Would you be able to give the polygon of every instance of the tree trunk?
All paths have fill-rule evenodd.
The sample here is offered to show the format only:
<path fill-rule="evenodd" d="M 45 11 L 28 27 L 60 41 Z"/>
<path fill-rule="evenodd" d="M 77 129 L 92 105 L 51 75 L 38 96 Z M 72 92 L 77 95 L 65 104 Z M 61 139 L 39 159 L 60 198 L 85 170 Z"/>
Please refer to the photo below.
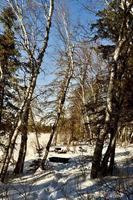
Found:
<path fill-rule="evenodd" d="M 116 143 L 116 139 L 115 137 L 114 144 L 113 143 L 111 151 L 110 156 L 110 162 L 108 168 L 108 174 L 113 175 L 113 172 L 115 160 L 115 151 Z"/>
<path fill-rule="evenodd" d="M 3 106 L 4 102 L 5 88 L 4 89 L 5 85 L 5 81 L 4 78 L 5 80 L 4 76 L 0 81 L 0 126 L 1 128 L 2 118 Z"/>
<path fill-rule="evenodd" d="M 120 112 L 120 108 L 119 105 L 116 104 L 115 106 L 118 108 L 114 111 L 114 116 L 112 116 L 113 120 L 114 121 L 110 122 L 111 126 L 110 127 L 109 134 L 110 132 L 110 140 L 109 144 L 102 161 L 101 164 L 101 172 L 100 172 L 102 176 L 103 176 L 107 175 L 111 169 L 113 169 L 114 160 L 115 150 L 116 141 L 117 137 L 118 129 L 118 124 Z M 110 163 L 109 165 L 109 161 L 110 159 Z M 110 170 L 109 169 L 110 167 Z M 112 174 L 112 171 L 111 172 Z"/>
<path fill-rule="evenodd" d="M 69 68 L 68 71 L 68 78 L 66 75 L 65 85 L 64 90 L 61 96 L 61 99 L 59 99 L 59 103 L 58 108 L 57 115 L 54 125 L 52 127 L 52 132 L 51 132 L 49 140 L 47 144 L 44 156 L 42 160 L 41 165 L 42 170 L 46 169 L 45 168 L 45 163 L 47 159 L 50 148 L 53 138 L 56 133 L 59 122 L 62 112 L 66 97 L 66 96 L 69 86 L 72 76 L 73 70 L 73 66 L 71 70 Z"/>
<path fill-rule="evenodd" d="M 27 146 L 27 134 L 25 129 L 25 133 L 22 133 L 21 138 L 21 144 L 19 152 L 19 156 L 14 170 L 14 173 L 17 174 L 23 173 L 24 163 L 26 154 Z"/>
<path fill-rule="evenodd" d="M 36 137 L 37 146 L 36 147 L 37 152 L 39 156 L 40 157 L 41 157 L 42 151 L 42 149 L 39 142 L 38 133 L 35 122 L 33 114 L 31 107 L 30 109 L 31 113 L 30 111 L 32 122 L 33 124 Z"/>
<path fill-rule="evenodd" d="M 29 106 L 30 105 L 33 93 L 36 83 L 37 76 L 38 74 L 35 75 L 31 77 L 31 82 L 28 88 L 27 89 L 25 100 L 23 101 L 19 112 L 18 115 L 18 119 L 14 130 L 11 135 L 8 147 L 6 151 L 6 152 L 3 165 L 1 172 L 1 180 L 3 183 L 6 176 L 9 164 L 14 150 L 16 140 L 21 129 L 22 123 L 23 125 L 25 114 L 26 116 L 27 109 Z"/>
<path fill-rule="evenodd" d="M 60 116 L 59 117 L 56 123 L 53 125 L 51 135 L 50 133 L 50 137 L 46 147 L 45 153 L 42 160 L 41 165 L 42 170 L 46 169 L 45 168 L 45 165 L 49 152 L 52 141 L 56 131 L 58 124 Z"/>
<path fill-rule="evenodd" d="M 68 58 L 70 61 L 70 65 L 69 63 L 68 68 L 67 70 L 65 79 L 63 83 L 63 92 L 62 90 L 61 95 L 59 99 L 57 110 L 57 114 L 54 125 L 53 125 L 51 134 L 48 142 L 46 148 L 44 156 L 41 163 L 41 167 L 44 171 L 45 167 L 45 163 L 47 159 L 50 148 L 53 138 L 56 133 L 59 122 L 62 112 L 63 108 L 66 98 L 67 93 L 69 88 L 69 85 L 71 81 L 73 75 L 74 67 L 73 56 L 73 52 L 71 48 L 70 47 L 69 45 L 69 53 Z"/>
<path fill-rule="evenodd" d="M 113 153 L 115 149 L 114 149 L 116 141 L 116 140 L 115 131 L 113 135 L 111 135 L 110 142 L 108 146 L 107 150 L 101 163 L 101 170 L 100 175 L 102 176 L 106 176 L 109 172 L 109 159 L 113 161 L 115 159 L 111 156 L 114 156 L 114 152 L 112 155 L 112 151 Z M 114 162 L 111 162 L 111 166 L 113 163 Z"/>
<path fill-rule="evenodd" d="M 4 182 L 7 172 L 10 161 L 11 158 L 14 150 L 15 144 L 16 139 L 20 130 L 22 123 L 23 123 L 25 114 L 32 100 L 32 96 L 35 88 L 37 79 L 39 72 L 43 59 L 46 49 L 48 45 L 49 36 L 51 25 L 52 17 L 54 9 L 54 0 L 50 0 L 49 14 L 48 14 L 46 27 L 45 32 L 45 34 L 43 44 L 38 55 L 37 59 L 35 59 L 33 55 L 31 56 L 30 54 L 29 58 L 29 62 L 31 70 L 31 79 L 29 85 L 29 86 L 27 89 L 24 101 L 23 101 L 18 114 L 16 125 L 13 132 L 12 133 L 9 143 L 8 148 L 7 148 L 3 164 L 1 172 L 1 181 Z M 21 28 L 24 29 L 24 25 L 22 24 L 22 20 L 21 20 L 18 15 L 18 19 L 21 23 Z M 25 40 L 27 41 L 27 34 L 25 31 L 27 30 L 25 30 L 23 31 Z M 16 13 L 16 11 L 12 3 L 10 1 L 10 4 L 15 13 Z M 16 7 L 19 11 L 18 5 L 16 5 Z M 29 51 L 28 54 L 29 56 Z M 27 50 L 27 47 L 26 48 Z"/>
<path fill-rule="evenodd" d="M 122 71 L 122 69 L 122 66 L 118 66 L 117 61 L 119 57 L 119 54 L 118 54 L 123 45 L 124 41 L 125 42 L 124 39 L 122 43 L 121 41 L 119 45 L 116 49 L 114 57 L 115 62 L 112 65 L 112 67 L 110 75 L 110 80 L 108 88 L 107 100 L 106 107 L 105 120 L 103 130 L 101 130 L 99 134 L 100 134 L 97 140 L 96 145 L 94 152 L 94 155 L 92 165 L 91 174 L 91 178 L 97 178 L 99 173 L 100 175 L 101 173 L 101 167 L 102 155 L 102 151 L 104 143 L 105 138 L 111 131 L 111 126 L 112 118 L 114 113 L 117 112 L 117 116 L 115 120 L 114 121 L 116 128 L 118 122 L 120 111 L 117 107 L 120 103 L 121 97 L 121 88 L 118 86 L 120 85 L 122 80 L 121 79 L 124 72 L 124 67 Z M 114 98 L 115 100 L 117 99 L 117 103 L 114 103 Z M 119 70 L 123 72 L 121 74 L 120 76 L 119 71 Z M 114 135 L 115 135 L 117 130 L 114 130 Z M 117 74 L 119 74 L 119 77 L 117 80 Z M 117 98 L 116 97 L 117 94 Z"/>
<path fill-rule="evenodd" d="M 101 174 L 102 152 L 105 136 L 108 135 L 111 131 L 111 123 L 114 119 L 112 118 L 116 111 L 117 111 L 117 116 L 114 121 L 116 128 L 117 126 L 120 112 L 122 99 L 123 99 L 123 90 L 122 85 L 123 75 L 127 67 L 125 64 L 125 60 L 124 60 L 130 51 L 131 49 L 130 50 L 131 31 L 129 31 L 128 23 L 128 16 L 131 10 L 130 10 L 133 3 L 130 3 L 127 9 L 126 7 L 125 10 L 120 29 L 118 41 L 116 45 L 115 52 L 114 50 L 113 63 L 111 67 L 110 78 L 110 79 L 108 87 L 107 99 L 106 103 L 106 107 L 105 120 L 103 129 L 100 133 L 98 140 L 97 138 L 96 146 L 94 151 L 94 155 L 92 165 L 91 174 L 91 178 L 97 178 L 99 171 Z M 114 153 L 115 144 L 115 140 L 116 139 L 112 139 L 112 148 L 111 152 L 112 156 L 111 155 L 110 169 L 114 168 L 113 167 L 112 165 L 114 162 L 114 157 L 113 159 Z M 114 138 L 116 137 L 116 131 L 118 130 L 114 130 Z M 128 35 L 125 34 L 127 33 Z M 116 107 L 119 106 L 118 108 Z"/>
<path fill-rule="evenodd" d="M 87 114 L 87 111 L 85 107 L 85 104 L 83 104 L 84 108 L 84 110 L 82 114 L 83 118 L 84 127 L 85 131 L 84 137 L 88 140 L 88 138 L 91 145 L 92 143 L 92 136 L 93 138 L 92 134 L 91 129 L 89 122 L 89 118 Z"/>
<path fill-rule="evenodd" d="M 91 178 L 97 178 L 101 169 L 101 163 L 102 155 L 102 151 L 104 143 L 105 133 L 103 132 L 101 136 L 97 139 L 96 146 L 94 152 L 92 164 L 91 173 Z"/>
<path fill-rule="evenodd" d="M 19 153 L 18 159 L 14 170 L 14 173 L 17 174 L 23 173 L 24 164 L 27 148 L 27 142 L 28 126 L 28 121 L 29 111 L 29 107 L 26 112 L 24 117 L 24 121 L 22 127 L 21 139 L 21 143 Z"/>
<path fill-rule="evenodd" d="M 2 86 L 0 93 L 0 125 L 1 127 L 2 120 L 2 116 L 3 108 L 4 94 L 4 88 Z"/>

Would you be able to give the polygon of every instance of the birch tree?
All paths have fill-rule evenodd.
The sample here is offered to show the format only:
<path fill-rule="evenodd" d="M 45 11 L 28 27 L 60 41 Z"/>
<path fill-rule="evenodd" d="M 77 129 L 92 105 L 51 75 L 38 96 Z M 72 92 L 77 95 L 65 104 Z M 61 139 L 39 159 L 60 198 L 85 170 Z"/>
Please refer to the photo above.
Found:
<path fill-rule="evenodd" d="M 72 40 L 72 35 L 70 27 L 70 23 L 68 14 L 64 7 L 61 7 L 62 11 L 60 9 L 58 12 L 57 30 L 62 41 L 63 41 L 65 48 L 66 62 L 67 64 L 63 63 L 66 65 L 66 69 L 64 73 L 64 78 L 62 81 L 60 88 L 59 94 L 57 98 L 57 108 L 54 120 L 52 127 L 52 129 L 48 143 L 47 143 L 45 152 L 42 160 L 41 167 L 44 171 L 45 167 L 45 165 L 48 155 L 52 141 L 56 133 L 59 123 L 63 110 L 66 99 L 70 85 L 71 81 L 72 80 L 75 66 L 74 61 L 74 44 Z M 62 62 L 62 66 L 63 68 L 63 64 Z"/>
<path fill-rule="evenodd" d="M 37 43 L 34 42 L 32 45 L 31 40 L 29 33 L 28 35 L 28 29 L 26 29 L 30 27 L 26 27 L 26 23 L 24 23 L 23 8 L 22 9 L 23 4 L 23 2 L 21 2 L 22 4 L 19 4 L 19 1 L 8 0 L 8 3 L 11 7 L 17 18 L 19 26 L 21 30 L 20 37 L 21 35 L 22 41 L 22 45 L 27 55 L 28 61 L 28 66 L 30 70 L 30 78 L 29 83 L 26 90 L 25 97 L 21 105 L 18 114 L 17 112 L 16 123 L 14 129 L 10 138 L 9 144 L 7 150 L 5 154 L 3 166 L 1 172 L 1 181 L 3 182 L 5 179 L 10 161 L 12 155 L 14 150 L 15 144 L 16 139 L 19 133 L 20 128 L 24 122 L 26 113 L 30 106 L 32 98 L 36 84 L 37 79 L 43 60 L 48 44 L 49 36 L 51 25 L 52 17 L 54 9 L 54 0 L 50 0 L 49 3 L 49 11 L 45 12 L 46 10 L 46 6 L 45 1 L 42 7 L 44 9 L 43 13 L 46 18 L 46 23 L 43 31 L 45 32 L 41 46 L 40 48 L 40 44 L 36 47 Z M 33 37 L 34 40 L 37 37 Z M 34 2 L 33 5 L 34 7 Z"/>
<path fill-rule="evenodd" d="M 79 99 L 81 103 L 82 116 L 84 123 L 85 130 L 87 138 L 91 141 L 93 137 L 91 125 L 91 117 L 89 109 L 89 107 L 90 101 L 93 106 L 93 110 L 97 109 L 96 105 L 100 97 L 100 94 L 103 83 L 100 83 L 100 79 L 98 82 L 98 77 L 102 76 L 105 70 L 104 66 L 104 62 L 102 58 L 96 53 L 97 46 L 93 44 L 88 44 L 87 40 L 86 42 L 80 42 L 76 54 L 76 60 L 77 66 L 75 74 L 75 79 L 77 82 L 77 87 L 79 87 Z M 104 81 L 105 80 L 101 81 L 104 82 Z"/>

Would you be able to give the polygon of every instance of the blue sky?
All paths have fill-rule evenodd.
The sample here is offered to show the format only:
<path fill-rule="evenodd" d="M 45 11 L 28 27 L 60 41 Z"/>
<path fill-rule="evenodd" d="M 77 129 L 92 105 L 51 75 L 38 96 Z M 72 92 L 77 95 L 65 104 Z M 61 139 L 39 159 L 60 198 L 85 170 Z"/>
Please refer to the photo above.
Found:
<path fill-rule="evenodd" d="M 90 24 L 96 20 L 96 17 L 94 13 L 90 11 L 90 12 L 85 9 L 84 6 L 89 5 L 90 10 L 97 11 L 102 8 L 104 4 L 103 5 L 104 0 L 98 0 L 100 1 L 94 0 L 60 0 L 61 3 L 66 3 L 64 4 L 68 7 L 72 24 L 77 25 L 80 20 L 81 25 L 82 24 L 85 26 L 90 23 Z M 39 86 L 41 85 L 48 84 L 54 77 L 54 75 L 50 75 L 50 74 L 55 68 L 56 67 L 55 62 L 53 58 L 53 55 L 56 50 L 56 44 L 57 42 L 59 46 L 59 42 L 57 37 L 56 36 L 54 25 L 54 21 L 53 24 L 53 26 L 51 30 L 49 44 L 49 46 L 47 50 L 47 55 L 46 53 L 45 58 L 42 67 L 44 69 L 45 73 L 40 73 L 38 80 L 38 82 L 37 82 Z M 58 3 L 59 0 L 57 0 Z"/>
<path fill-rule="evenodd" d="M 58 6 L 58 2 L 65 3 L 67 6 L 69 10 L 72 24 L 77 25 L 79 21 L 85 26 L 87 26 L 88 23 L 92 23 L 96 18 L 95 14 L 84 9 L 83 4 L 84 6 L 89 5 L 90 10 L 96 10 L 96 11 L 102 8 L 104 0 L 56 0 Z M 48 83 L 53 79 L 54 75 L 50 75 L 50 74 L 55 68 L 55 62 L 53 58 L 53 55 L 56 50 L 56 46 L 57 42 L 59 44 L 58 38 L 57 38 L 55 33 L 54 22 L 53 22 L 51 31 L 50 35 L 49 46 L 47 49 L 47 53 L 45 56 L 44 63 L 43 61 L 42 68 L 45 72 L 45 74 L 41 72 L 40 74 L 37 82 L 38 86 L 41 85 L 47 84 Z M 6 5 L 5 0 L 0 0 L 0 8 L 4 7 Z"/>

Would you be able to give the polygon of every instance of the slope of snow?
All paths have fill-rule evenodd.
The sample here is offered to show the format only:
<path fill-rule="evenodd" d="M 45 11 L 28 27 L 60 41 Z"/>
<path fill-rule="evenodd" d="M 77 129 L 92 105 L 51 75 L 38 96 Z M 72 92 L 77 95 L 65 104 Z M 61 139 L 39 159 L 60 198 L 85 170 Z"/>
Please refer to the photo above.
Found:
<path fill-rule="evenodd" d="M 53 152 L 53 151 L 49 153 L 49 157 L 55 156 L 70 158 L 69 162 L 65 164 L 61 163 L 54 163 L 47 161 L 47 166 L 45 171 L 43 171 L 39 168 L 35 173 L 26 173 L 22 177 L 10 179 L 9 184 L 0 184 L 0 199 L 21 200 L 21 199 L 30 200 L 63 200 L 68 199 L 72 200 L 74 199 L 78 200 L 97 199 L 112 199 L 110 200 L 120 199 L 124 200 L 129 199 L 133 199 L 133 145 L 129 145 L 127 148 L 123 147 L 117 146 L 115 159 L 116 165 L 114 172 L 114 176 L 110 177 L 107 177 L 103 179 L 99 179 L 91 180 L 90 175 L 91 164 L 94 147 L 92 146 L 82 144 L 71 148 L 66 154 L 60 154 Z M 34 136 L 32 135 L 28 142 L 29 148 L 26 159 L 27 164 L 31 159 L 35 159 L 37 158 L 36 154 L 33 149 L 32 141 L 34 141 Z M 46 141 L 46 136 L 42 135 L 40 141 L 45 147 Z M 85 151 L 86 152 L 81 152 L 81 146 Z"/>

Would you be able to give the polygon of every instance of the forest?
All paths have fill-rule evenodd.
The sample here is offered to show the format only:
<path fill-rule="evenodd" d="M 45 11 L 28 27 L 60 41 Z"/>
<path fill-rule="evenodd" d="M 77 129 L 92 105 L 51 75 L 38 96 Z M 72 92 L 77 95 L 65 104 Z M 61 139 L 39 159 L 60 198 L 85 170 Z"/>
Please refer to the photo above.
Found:
<path fill-rule="evenodd" d="M 1 0 L 0 3 L 0 199 L 4 200 L 9 199 L 13 200 L 22 199 L 40 200 L 73 199 L 81 200 L 98 199 L 128 199 L 133 200 L 133 85 L 133 0 L 19 0 Z"/>

